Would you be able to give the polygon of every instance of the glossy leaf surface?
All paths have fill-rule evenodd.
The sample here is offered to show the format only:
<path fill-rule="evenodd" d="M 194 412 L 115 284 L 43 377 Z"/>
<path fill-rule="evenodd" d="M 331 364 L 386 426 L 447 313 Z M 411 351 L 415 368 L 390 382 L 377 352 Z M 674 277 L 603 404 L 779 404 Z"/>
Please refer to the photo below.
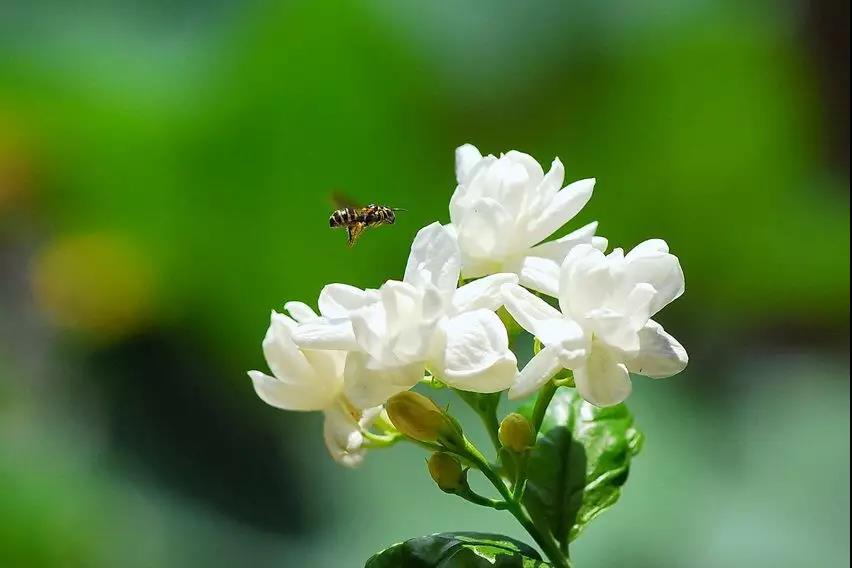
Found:
<path fill-rule="evenodd" d="M 456 568 L 544 568 L 550 565 L 541 561 L 541 557 L 533 548 L 519 541 L 500 535 L 470 532 L 459 532 L 455 533 L 440 533 L 411 539 L 394 545 L 376 554 L 367 561 L 365 568 Z"/>
<path fill-rule="evenodd" d="M 627 479 L 631 458 L 641 449 L 642 435 L 633 427 L 633 417 L 623 404 L 606 408 L 598 408 L 586 402 L 572 388 L 561 388 L 553 398 L 546 412 L 536 444 L 530 455 L 527 472 L 528 478 L 524 501 L 537 525 L 549 531 L 564 546 L 576 538 L 589 522 L 616 502 Z M 521 409 L 522 413 L 529 417 L 533 410 L 531 404 Z"/>

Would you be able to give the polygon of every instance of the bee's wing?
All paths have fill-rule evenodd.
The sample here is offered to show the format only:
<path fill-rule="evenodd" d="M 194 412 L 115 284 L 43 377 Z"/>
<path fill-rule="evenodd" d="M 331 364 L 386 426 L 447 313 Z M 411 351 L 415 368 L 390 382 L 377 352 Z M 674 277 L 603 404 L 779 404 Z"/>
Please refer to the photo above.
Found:
<path fill-rule="evenodd" d="M 348 243 L 349 247 L 353 247 L 359 237 L 366 227 L 365 223 L 357 222 L 352 224 L 347 227 L 348 239 Z"/>
<path fill-rule="evenodd" d="M 346 208 L 351 208 L 356 209 L 360 208 L 356 201 L 352 199 L 347 195 L 340 191 L 334 191 L 331 195 L 331 200 L 335 208 L 341 209 Z"/>

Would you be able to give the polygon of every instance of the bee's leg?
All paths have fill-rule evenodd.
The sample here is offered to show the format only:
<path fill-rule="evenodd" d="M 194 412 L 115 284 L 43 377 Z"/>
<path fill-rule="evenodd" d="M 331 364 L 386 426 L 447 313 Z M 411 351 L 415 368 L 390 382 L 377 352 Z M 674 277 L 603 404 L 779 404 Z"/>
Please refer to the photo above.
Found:
<path fill-rule="evenodd" d="M 362 233 L 365 227 L 364 223 L 355 223 L 347 227 L 348 239 L 348 246 L 353 247 L 361 233 Z"/>

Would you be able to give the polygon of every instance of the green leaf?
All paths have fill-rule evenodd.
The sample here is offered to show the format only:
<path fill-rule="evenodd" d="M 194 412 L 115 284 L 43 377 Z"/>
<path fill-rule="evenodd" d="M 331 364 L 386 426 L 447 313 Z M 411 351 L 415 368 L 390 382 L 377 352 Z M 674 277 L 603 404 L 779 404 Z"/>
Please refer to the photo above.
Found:
<path fill-rule="evenodd" d="M 606 408 L 598 408 L 584 401 L 574 389 L 560 388 L 547 409 L 535 447 L 531 451 L 527 468 L 528 480 L 523 500 L 537 526 L 551 532 L 564 548 L 579 535 L 589 522 L 614 504 L 620 496 L 621 486 L 626 482 L 631 458 L 641 449 L 642 434 L 633 427 L 633 418 L 624 404 Z M 532 404 L 523 406 L 519 411 L 529 417 L 532 412 Z"/>
<path fill-rule="evenodd" d="M 365 568 L 486 568 L 544 568 L 550 566 L 541 560 L 540 555 L 531 547 L 519 541 L 500 535 L 470 532 L 457 532 L 453 533 L 440 533 L 414 538 L 392 546 L 376 554 L 367 561 Z"/>

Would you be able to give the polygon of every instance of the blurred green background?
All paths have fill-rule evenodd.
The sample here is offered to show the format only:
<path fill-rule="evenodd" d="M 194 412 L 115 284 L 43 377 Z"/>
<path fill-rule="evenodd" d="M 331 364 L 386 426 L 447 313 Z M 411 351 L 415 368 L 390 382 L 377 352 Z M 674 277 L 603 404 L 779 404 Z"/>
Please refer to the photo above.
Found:
<path fill-rule="evenodd" d="M 595 522 L 573 548 L 577 567 L 846 567 L 849 557 L 849 2 L 838 1 L 484 2 L 371 1 L 305 2 L 221 1 L 77 2 L 0 0 L 0 566 L 360 566 L 372 552 L 401 539 L 446 530 L 494 531 L 525 538 L 510 516 L 477 509 L 435 490 L 415 447 L 373 453 L 359 471 L 344 470 L 328 459 L 321 438 L 321 416 L 279 412 L 257 400 L 244 371 L 264 367 L 260 347 L 270 311 L 292 298 L 312 302 L 328 281 L 370 286 L 401 275 L 413 233 L 435 219 L 447 222 L 455 146 L 471 141 L 486 153 L 522 149 L 546 164 L 558 154 L 570 180 L 597 176 L 596 194 L 573 226 L 599 218 L 601 234 L 627 248 L 648 237 L 664 237 L 683 261 L 688 293 L 663 313 L 662 321 L 692 354 L 688 370 L 670 381 L 637 380 L 629 403 L 648 439 L 619 505 Z M 326 223 L 336 189 L 358 200 L 406 207 L 396 226 L 367 234 L 353 250 Z"/>

